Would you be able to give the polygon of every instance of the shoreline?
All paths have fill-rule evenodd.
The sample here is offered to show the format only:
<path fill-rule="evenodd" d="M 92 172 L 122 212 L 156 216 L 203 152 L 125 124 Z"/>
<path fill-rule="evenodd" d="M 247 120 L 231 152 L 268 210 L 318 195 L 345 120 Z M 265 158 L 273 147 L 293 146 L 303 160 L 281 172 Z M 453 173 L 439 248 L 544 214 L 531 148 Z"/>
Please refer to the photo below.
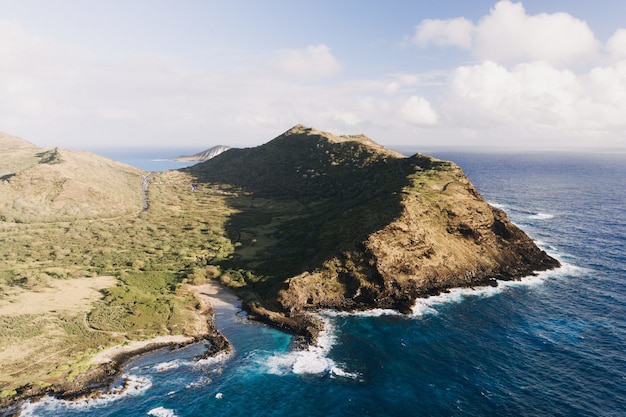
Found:
<path fill-rule="evenodd" d="M 199 286 L 191 286 L 190 288 L 202 306 L 197 318 L 203 323 L 201 331 L 194 336 L 174 335 L 165 335 L 142 341 L 132 341 L 125 345 L 119 345 L 108 348 L 97 354 L 91 359 L 90 363 L 93 367 L 80 374 L 71 382 L 65 381 L 61 383 L 45 387 L 34 385 L 29 385 L 18 388 L 16 394 L 0 399 L 0 417 L 20 415 L 22 403 L 37 401 L 47 396 L 65 400 L 78 400 L 84 398 L 94 399 L 106 395 L 123 393 L 127 388 L 126 382 L 122 391 L 112 391 L 111 386 L 115 379 L 123 374 L 123 369 L 129 362 L 147 354 L 163 349 L 176 350 L 194 343 L 205 341 L 210 343 L 205 353 L 200 355 L 195 359 L 205 359 L 232 350 L 230 343 L 216 328 L 213 318 L 216 309 L 237 309 L 241 302 L 235 293 L 216 282 L 209 282 Z"/>

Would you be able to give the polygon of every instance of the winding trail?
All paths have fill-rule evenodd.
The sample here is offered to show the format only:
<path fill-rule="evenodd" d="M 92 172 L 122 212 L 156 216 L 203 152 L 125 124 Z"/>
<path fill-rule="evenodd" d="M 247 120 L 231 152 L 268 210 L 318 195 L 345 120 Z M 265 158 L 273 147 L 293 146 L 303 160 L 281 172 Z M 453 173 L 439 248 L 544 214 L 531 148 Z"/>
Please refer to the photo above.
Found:
<path fill-rule="evenodd" d="M 149 190 L 150 183 L 156 172 L 155 171 L 151 171 L 150 173 L 143 178 L 141 183 L 142 191 L 143 207 L 139 214 L 146 212 L 148 210 L 150 205 L 148 192 Z"/>

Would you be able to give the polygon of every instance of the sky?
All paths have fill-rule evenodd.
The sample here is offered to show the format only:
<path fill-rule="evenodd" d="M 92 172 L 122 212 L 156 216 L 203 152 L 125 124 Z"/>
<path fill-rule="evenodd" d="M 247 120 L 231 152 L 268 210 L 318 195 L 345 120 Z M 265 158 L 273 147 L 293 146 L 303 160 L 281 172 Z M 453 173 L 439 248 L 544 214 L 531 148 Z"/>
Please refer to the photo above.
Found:
<path fill-rule="evenodd" d="M 40 146 L 57 146 L 73 149 L 183 147 L 200 151 L 215 145 L 246 147 L 263 144 L 299 123 L 336 134 L 364 134 L 385 146 L 436 146 L 532 149 L 606 148 L 626 151 L 626 2 L 620 0 L 573 1 L 563 0 L 487 1 L 483 0 L 389 1 L 353 0 L 169 0 L 0 0 L 0 131 L 23 138 Z"/>

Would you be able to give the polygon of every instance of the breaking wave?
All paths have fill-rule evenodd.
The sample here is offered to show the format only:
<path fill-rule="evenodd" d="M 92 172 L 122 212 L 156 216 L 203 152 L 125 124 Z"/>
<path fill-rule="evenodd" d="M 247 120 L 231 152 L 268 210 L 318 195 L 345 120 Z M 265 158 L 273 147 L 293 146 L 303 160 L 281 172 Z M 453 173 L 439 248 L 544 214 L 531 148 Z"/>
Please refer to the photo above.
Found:
<path fill-rule="evenodd" d="M 124 384 L 114 388 L 109 392 L 98 396 L 94 398 L 83 398 L 76 400 L 64 400 L 51 397 L 45 397 L 34 403 L 25 404 L 22 408 L 21 415 L 33 417 L 40 416 L 39 409 L 42 408 L 49 410 L 60 412 L 63 410 L 82 411 L 88 412 L 92 409 L 105 407 L 125 397 L 141 395 L 152 387 L 152 381 L 145 377 L 140 377 L 132 375 L 128 375 L 124 380 Z"/>
<path fill-rule="evenodd" d="M 324 322 L 324 329 L 318 337 L 318 343 L 303 350 L 294 350 L 284 353 L 276 354 L 264 359 L 268 374 L 283 375 L 291 373 L 303 375 L 310 374 L 323 376 L 353 378 L 359 377 L 358 375 L 345 370 L 333 360 L 327 356 L 336 342 L 335 329 L 331 322 L 327 317 L 321 316 Z"/>
<path fill-rule="evenodd" d="M 162 407 L 158 407 L 151 410 L 147 413 L 148 416 L 161 417 L 177 417 L 174 411 L 173 410 Z"/>

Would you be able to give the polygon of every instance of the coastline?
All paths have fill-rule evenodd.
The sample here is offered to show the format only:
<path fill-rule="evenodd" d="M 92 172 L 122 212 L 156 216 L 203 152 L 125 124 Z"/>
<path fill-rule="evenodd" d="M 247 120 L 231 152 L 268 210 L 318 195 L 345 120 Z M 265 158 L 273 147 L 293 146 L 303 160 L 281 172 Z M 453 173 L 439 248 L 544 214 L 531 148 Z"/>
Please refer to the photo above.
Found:
<path fill-rule="evenodd" d="M 216 328 L 213 318 L 216 309 L 226 308 L 236 310 L 241 300 L 230 290 L 215 282 L 209 282 L 203 285 L 190 287 L 201 305 L 198 320 L 203 324 L 197 327 L 197 334 L 193 336 L 175 335 L 165 335 L 142 341 L 135 341 L 105 349 L 94 356 L 90 362 L 91 368 L 80 374 L 71 382 L 65 381 L 61 383 L 45 387 L 30 385 L 18 388 L 16 394 L 0 399 L 0 417 L 20 415 L 22 404 L 29 401 L 37 401 L 47 396 L 68 400 L 77 400 L 83 398 L 90 398 L 94 399 L 104 395 L 121 394 L 129 387 L 126 380 L 122 390 L 111 391 L 111 385 L 117 377 L 122 375 L 124 366 L 129 362 L 142 356 L 163 349 L 176 350 L 191 344 L 203 341 L 209 342 L 206 352 L 195 359 L 203 359 L 223 353 L 229 353 L 232 349 L 230 343 Z"/>

